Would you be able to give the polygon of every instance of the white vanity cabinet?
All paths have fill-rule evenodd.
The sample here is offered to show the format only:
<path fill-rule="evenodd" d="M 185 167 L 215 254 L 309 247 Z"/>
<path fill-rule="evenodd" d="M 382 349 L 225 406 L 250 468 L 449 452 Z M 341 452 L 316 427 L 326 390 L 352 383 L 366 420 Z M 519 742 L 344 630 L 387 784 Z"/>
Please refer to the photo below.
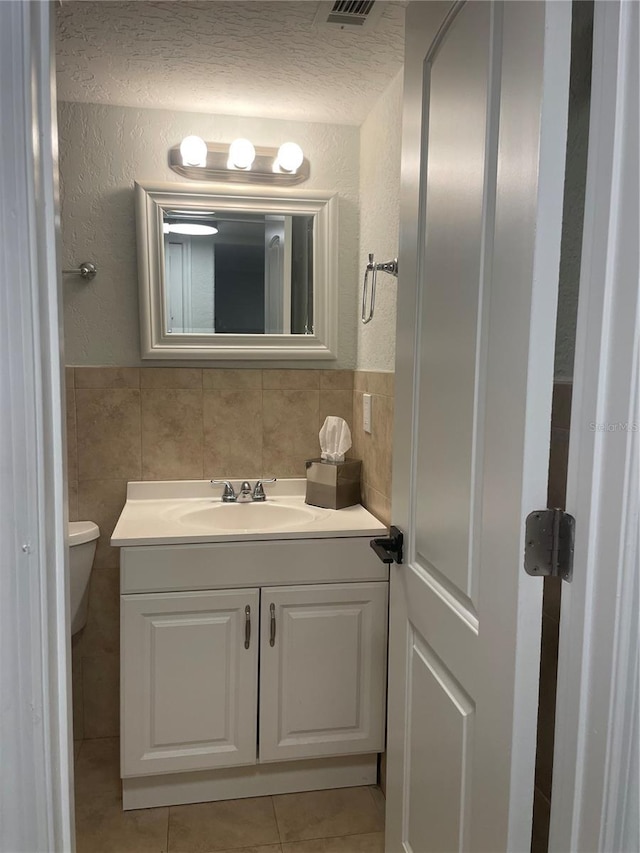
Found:
<path fill-rule="evenodd" d="M 258 663 L 259 591 L 253 588 L 238 590 L 201 591 L 194 593 L 129 595 L 122 597 L 121 622 L 123 649 L 121 664 L 122 712 L 121 729 L 121 768 L 123 777 L 250 764 L 255 762 L 257 722 L 256 714 Z"/>
<path fill-rule="evenodd" d="M 121 548 L 120 575 L 121 609 L 121 769 L 124 810 L 131 809 L 376 783 L 378 754 L 385 749 L 385 723 L 389 568 L 379 561 L 369 546 L 371 536 L 382 534 L 386 529 L 361 507 L 318 515 L 318 523 L 334 524 L 335 536 L 260 539 L 245 535 L 232 541 L 192 541 L 158 520 L 170 514 L 162 498 L 129 501 L 111 540 Z M 225 512 L 205 500 L 202 511 Z M 179 488 L 161 484 L 156 489 Z"/>
<path fill-rule="evenodd" d="M 261 589 L 261 621 L 259 739 L 259 757 L 262 762 L 376 751 L 384 750 L 387 613 L 387 583 L 348 583 Z"/>

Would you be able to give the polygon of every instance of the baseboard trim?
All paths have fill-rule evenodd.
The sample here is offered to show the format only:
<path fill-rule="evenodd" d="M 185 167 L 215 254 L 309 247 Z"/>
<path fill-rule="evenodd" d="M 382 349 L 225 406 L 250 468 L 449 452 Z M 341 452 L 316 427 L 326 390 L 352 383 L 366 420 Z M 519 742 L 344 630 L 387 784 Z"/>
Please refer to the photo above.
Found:
<path fill-rule="evenodd" d="M 123 809 L 128 810 L 260 796 L 324 789 L 377 784 L 377 754 L 366 755 L 297 761 L 231 768 L 221 770 L 190 772 L 123 779 Z"/>

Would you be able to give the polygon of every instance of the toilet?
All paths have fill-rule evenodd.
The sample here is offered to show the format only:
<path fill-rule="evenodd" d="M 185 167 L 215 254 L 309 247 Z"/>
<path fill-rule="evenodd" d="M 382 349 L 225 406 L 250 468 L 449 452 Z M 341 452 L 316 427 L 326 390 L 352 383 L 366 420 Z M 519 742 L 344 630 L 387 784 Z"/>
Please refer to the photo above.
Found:
<path fill-rule="evenodd" d="M 98 527 L 94 522 L 88 521 L 69 522 L 68 528 L 69 538 L 70 603 L 71 631 L 73 636 L 84 627 L 87 617 L 87 613 L 90 576 L 98 538 L 100 532 Z"/>

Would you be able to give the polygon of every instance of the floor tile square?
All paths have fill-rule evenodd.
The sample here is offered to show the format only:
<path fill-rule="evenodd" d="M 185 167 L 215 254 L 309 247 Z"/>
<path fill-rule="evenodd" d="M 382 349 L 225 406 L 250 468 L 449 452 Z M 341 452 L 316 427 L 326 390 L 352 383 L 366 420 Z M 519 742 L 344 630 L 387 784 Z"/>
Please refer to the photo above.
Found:
<path fill-rule="evenodd" d="M 280 844 L 270 845 L 262 845 L 232 849 L 223 851 L 216 851 L 216 853 L 282 853 L 282 848 Z"/>
<path fill-rule="evenodd" d="M 384 820 L 386 809 L 386 799 L 382 791 L 379 786 L 375 785 L 376 786 L 370 786 L 369 790 L 378 809 L 382 815 Z"/>
<path fill-rule="evenodd" d="M 275 844 L 279 845 L 279 836 L 271 797 L 260 797 L 171 807 L 169 821 L 169 850 L 173 853 L 208 853 Z"/>
<path fill-rule="evenodd" d="M 76 853 L 167 853 L 168 808 L 147 809 L 123 812 L 120 796 L 115 797 L 106 796 L 80 799 L 76 803 Z"/>
<path fill-rule="evenodd" d="M 381 832 L 383 828 L 383 818 L 370 792 L 367 787 L 358 787 L 281 795 L 273 797 L 281 841 L 285 842 Z"/>
<path fill-rule="evenodd" d="M 102 738 L 84 740 L 75 765 L 75 781 L 76 801 L 80 802 L 101 797 L 121 797 L 121 784 L 119 768 L 119 738 Z"/>
<path fill-rule="evenodd" d="M 310 840 L 282 844 L 282 853 L 384 853 L 384 832 L 372 833 Z"/>

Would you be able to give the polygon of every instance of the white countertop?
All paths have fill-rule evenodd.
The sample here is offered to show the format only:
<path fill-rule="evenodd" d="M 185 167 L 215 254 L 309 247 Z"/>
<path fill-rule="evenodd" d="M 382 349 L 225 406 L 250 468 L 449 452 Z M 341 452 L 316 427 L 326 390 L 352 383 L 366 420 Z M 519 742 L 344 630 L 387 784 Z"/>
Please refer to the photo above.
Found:
<path fill-rule="evenodd" d="M 112 535 L 111 545 L 117 547 L 150 545 L 290 539 L 306 539 L 377 536 L 383 535 L 388 529 L 361 505 L 335 510 L 315 507 L 305 504 L 306 479 L 283 479 L 276 482 L 263 484 L 267 499 L 264 505 L 248 502 L 244 504 L 221 504 L 222 486 L 212 486 L 209 480 L 178 481 L 130 482 L 127 489 L 127 500 Z M 227 507 L 232 509 L 235 518 L 240 518 L 245 506 L 253 521 L 251 528 L 224 530 L 212 526 L 210 519 L 225 512 Z M 260 506 L 266 507 L 268 513 L 291 511 L 298 521 L 277 528 L 271 527 L 261 529 L 254 520 L 261 511 Z M 241 481 L 233 480 L 234 488 L 238 493 Z"/>

